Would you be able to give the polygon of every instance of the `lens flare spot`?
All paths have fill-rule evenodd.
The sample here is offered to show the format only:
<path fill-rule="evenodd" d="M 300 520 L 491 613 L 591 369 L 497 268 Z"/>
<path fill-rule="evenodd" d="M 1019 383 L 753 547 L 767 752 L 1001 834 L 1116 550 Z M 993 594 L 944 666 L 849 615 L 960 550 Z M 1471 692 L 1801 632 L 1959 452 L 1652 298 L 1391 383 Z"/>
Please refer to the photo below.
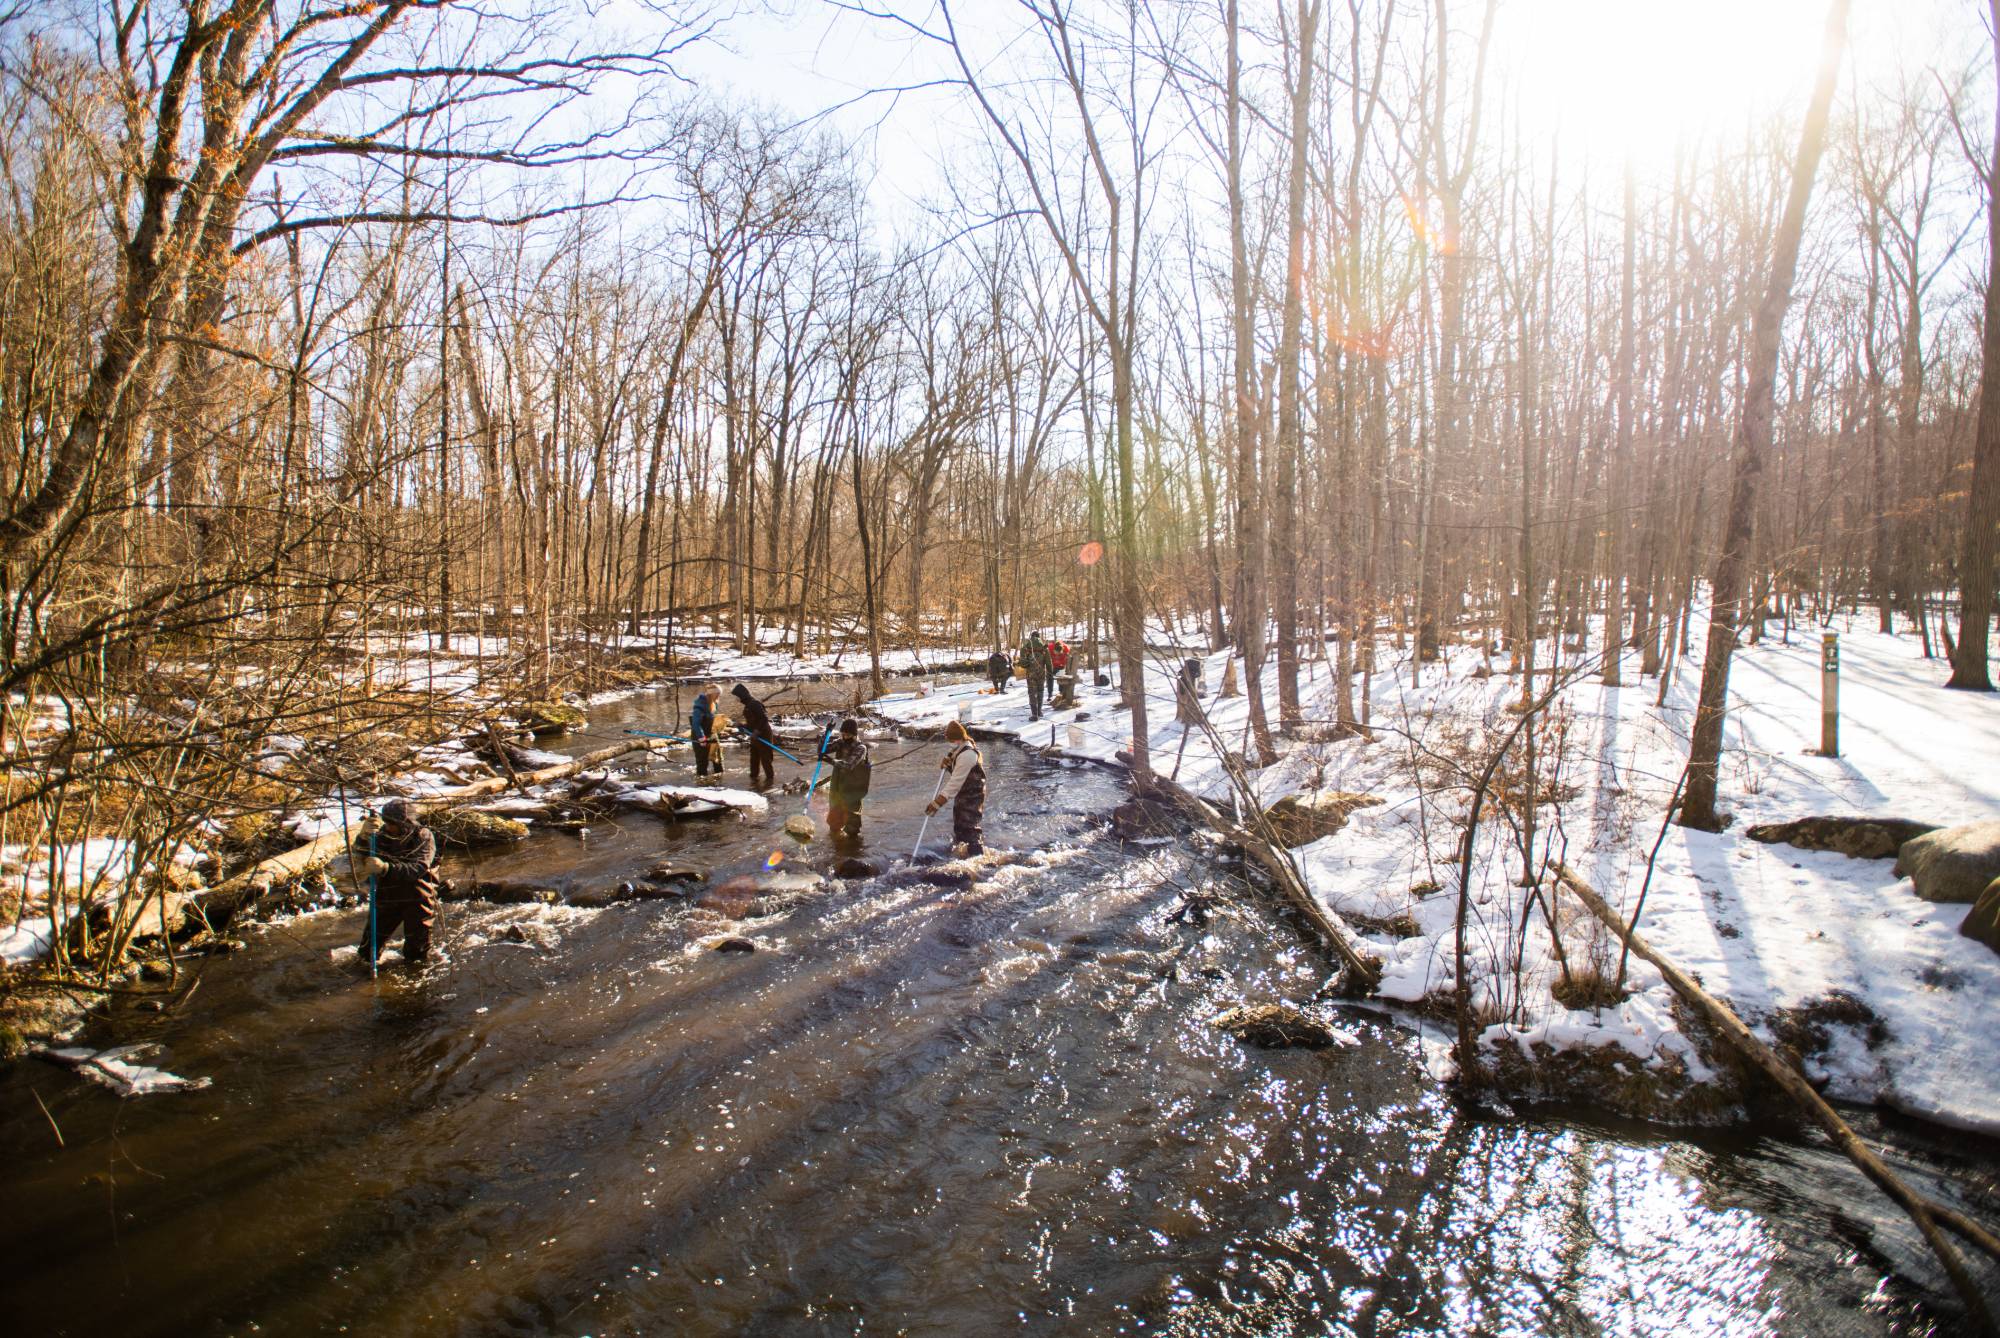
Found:
<path fill-rule="evenodd" d="M 1078 560 L 1079 564 L 1087 567 L 1092 566 L 1099 562 L 1104 555 L 1104 547 L 1102 543 L 1097 541 L 1091 541 L 1081 547 L 1078 554 Z"/>
<path fill-rule="evenodd" d="M 783 851 L 774 849 L 765 860 L 765 868 L 770 869 L 776 869 L 782 864 L 785 858 Z"/>

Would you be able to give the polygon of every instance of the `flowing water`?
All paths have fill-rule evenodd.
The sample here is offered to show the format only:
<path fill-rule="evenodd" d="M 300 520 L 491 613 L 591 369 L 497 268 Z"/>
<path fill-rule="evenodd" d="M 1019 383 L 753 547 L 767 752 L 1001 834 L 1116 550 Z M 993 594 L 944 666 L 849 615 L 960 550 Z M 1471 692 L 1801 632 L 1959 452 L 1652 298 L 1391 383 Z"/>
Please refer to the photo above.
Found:
<path fill-rule="evenodd" d="M 1033 855 L 962 885 L 843 881 L 780 917 L 735 921 L 743 899 L 629 902 L 602 909 L 452 903 L 444 914 L 445 966 L 370 983 L 340 949 L 360 933 L 361 913 L 335 911 L 249 932 L 251 950 L 206 963 L 201 987 L 176 1015 L 115 1015 L 94 1040 L 157 1039 L 175 1073 L 214 1076 L 212 1089 L 121 1101 L 58 1068 L 27 1062 L 0 1077 L 0 1315 L 9 1333 L 121 1334 L 1297 1333 L 1860 1334 L 1956 1332 L 1941 1279 L 1897 1213 L 1820 1143 L 1768 1133 L 1664 1134 L 1569 1113 L 1526 1116 L 1456 1104 L 1432 1075 L 1434 1044 L 1407 1020 L 1356 1007 L 1338 1013 L 1357 1044 L 1319 1052 L 1250 1050 L 1205 1023 L 1239 999 L 1312 999 L 1330 973 L 1257 902 L 1226 897 L 1207 926 L 1173 920 L 1183 889 L 1217 874 L 1185 846 L 1124 847 L 1094 818 L 1121 797 L 1115 778 L 990 744 L 989 843 Z M 477 872 L 601 885 L 665 857 L 712 866 L 717 886 L 753 874 L 774 848 L 825 866 L 830 851 L 782 837 L 783 798 L 768 817 L 673 824 L 646 815 L 486 857 Z M 907 853 L 936 774 L 936 745 L 881 743 L 866 840 L 877 857 Z M 1870 1122 L 1867 1133 L 1913 1176 L 1991 1174 L 1993 1146 Z M 598 712 L 577 750 L 678 713 L 643 696 Z M 711 951 L 718 934 L 751 938 L 754 955 Z"/>

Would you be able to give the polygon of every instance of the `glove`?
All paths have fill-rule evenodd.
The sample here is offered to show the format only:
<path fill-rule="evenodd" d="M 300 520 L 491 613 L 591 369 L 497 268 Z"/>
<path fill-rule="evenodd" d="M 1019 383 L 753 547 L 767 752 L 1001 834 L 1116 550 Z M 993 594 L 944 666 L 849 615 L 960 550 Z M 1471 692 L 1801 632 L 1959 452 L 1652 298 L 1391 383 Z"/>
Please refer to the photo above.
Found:
<path fill-rule="evenodd" d="M 943 806 L 943 801 L 940 799 L 929 802 L 926 811 L 927 816 L 935 815 Z"/>
<path fill-rule="evenodd" d="M 380 859 L 373 856 L 361 855 L 352 859 L 352 868 L 359 877 L 378 877 L 388 871 L 388 865 Z"/>

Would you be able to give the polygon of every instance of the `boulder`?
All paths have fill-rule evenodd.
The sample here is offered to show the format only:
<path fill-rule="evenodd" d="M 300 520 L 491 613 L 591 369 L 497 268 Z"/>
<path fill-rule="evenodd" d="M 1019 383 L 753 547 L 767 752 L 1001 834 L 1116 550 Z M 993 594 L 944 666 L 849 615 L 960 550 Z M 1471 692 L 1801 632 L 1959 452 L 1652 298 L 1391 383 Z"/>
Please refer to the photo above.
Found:
<path fill-rule="evenodd" d="M 1765 843 L 1783 843 L 1800 849 L 1839 852 L 1851 858 L 1877 859 L 1894 857 L 1905 843 L 1935 830 L 1935 825 L 1895 818 L 1814 816 L 1783 823 L 1750 826 L 1745 833 L 1750 839 Z"/>
<path fill-rule="evenodd" d="M 512 818 L 468 808 L 438 810 L 426 816 L 426 822 L 442 845 L 470 848 L 508 843 L 526 838 L 531 832 L 527 825 Z"/>
<path fill-rule="evenodd" d="M 1981 943 L 1996 952 L 2000 952 L 2000 877 L 1986 887 L 1961 925 L 1960 933 Z"/>
<path fill-rule="evenodd" d="M 721 953 L 738 953 L 745 954 L 757 952 L 757 947 L 754 941 L 746 938 L 733 936 L 719 940 L 714 946 L 714 950 Z"/>
<path fill-rule="evenodd" d="M 1266 1003 L 1233 1007 L 1209 1019 L 1209 1025 L 1225 1030 L 1243 1042 L 1263 1048 L 1298 1048 L 1321 1049 L 1342 1042 L 1342 1037 L 1322 1020 L 1289 1005 Z"/>
<path fill-rule="evenodd" d="M 553 927 L 536 922 L 523 921 L 509 924 L 495 936 L 495 941 L 525 946 L 545 951 L 555 948 L 560 943 L 560 935 Z"/>
<path fill-rule="evenodd" d="M 648 868 L 642 876 L 644 882 L 660 884 L 684 884 L 697 885 L 707 882 L 709 875 L 707 871 L 697 866 L 666 861 L 662 861 Z"/>
<path fill-rule="evenodd" d="M 879 876 L 885 871 L 880 861 L 858 856 L 850 856 L 839 861 L 833 871 L 835 877 L 843 879 L 867 879 Z"/>
<path fill-rule="evenodd" d="M 1894 867 L 1895 874 L 1913 879 L 1917 895 L 1926 901 L 1957 904 L 1972 904 L 2000 874 L 2000 819 L 1926 832 L 1903 844 Z"/>
<path fill-rule="evenodd" d="M 1334 834 L 1343 828 L 1350 814 L 1358 809 L 1382 805 L 1385 801 L 1377 796 L 1340 791 L 1316 791 L 1308 794 L 1284 796 L 1263 815 L 1283 845 L 1290 847 L 1298 847 Z"/>
<path fill-rule="evenodd" d="M 481 880 L 470 884 L 471 895 L 475 898 L 499 904 L 525 904 L 530 903 L 553 904 L 560 900 L 559 891 L 545 885 L 519 880 Z"/>
<path fill-rule="evenodd" d="M 1166 802 L 1141 796 L 1127 800 L 1112 811 L 1111 824 L 1114 831 L 1120 838 L 1127 840 L 1173 835 L 1183 827 L 1184 820 L 1178 811 Z"/>

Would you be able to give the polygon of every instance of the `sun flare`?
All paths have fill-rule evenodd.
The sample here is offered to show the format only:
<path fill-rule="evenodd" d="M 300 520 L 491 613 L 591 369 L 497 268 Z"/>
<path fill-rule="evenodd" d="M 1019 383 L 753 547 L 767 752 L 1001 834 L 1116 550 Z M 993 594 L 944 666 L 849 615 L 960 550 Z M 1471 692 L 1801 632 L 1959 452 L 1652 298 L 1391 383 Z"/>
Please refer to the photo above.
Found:
<path fill-rule="evenodd" d="M 1820 57 L 1826 9 L 1823 0 L 1682 0 L 1669 4 L 1640 0 L 1535 0 L 1503 10 L 1495 32 L 1494 68 L 1504 97 L 1518 108 L 1522 134 L 1554 138 L 1567 151 L 1616 162 L 1629 156 L 1645 169 L 1669 163 L 1677 149 L 1699 141 L 1742 136 L 1746 124 L 1802 100 Z"/>

